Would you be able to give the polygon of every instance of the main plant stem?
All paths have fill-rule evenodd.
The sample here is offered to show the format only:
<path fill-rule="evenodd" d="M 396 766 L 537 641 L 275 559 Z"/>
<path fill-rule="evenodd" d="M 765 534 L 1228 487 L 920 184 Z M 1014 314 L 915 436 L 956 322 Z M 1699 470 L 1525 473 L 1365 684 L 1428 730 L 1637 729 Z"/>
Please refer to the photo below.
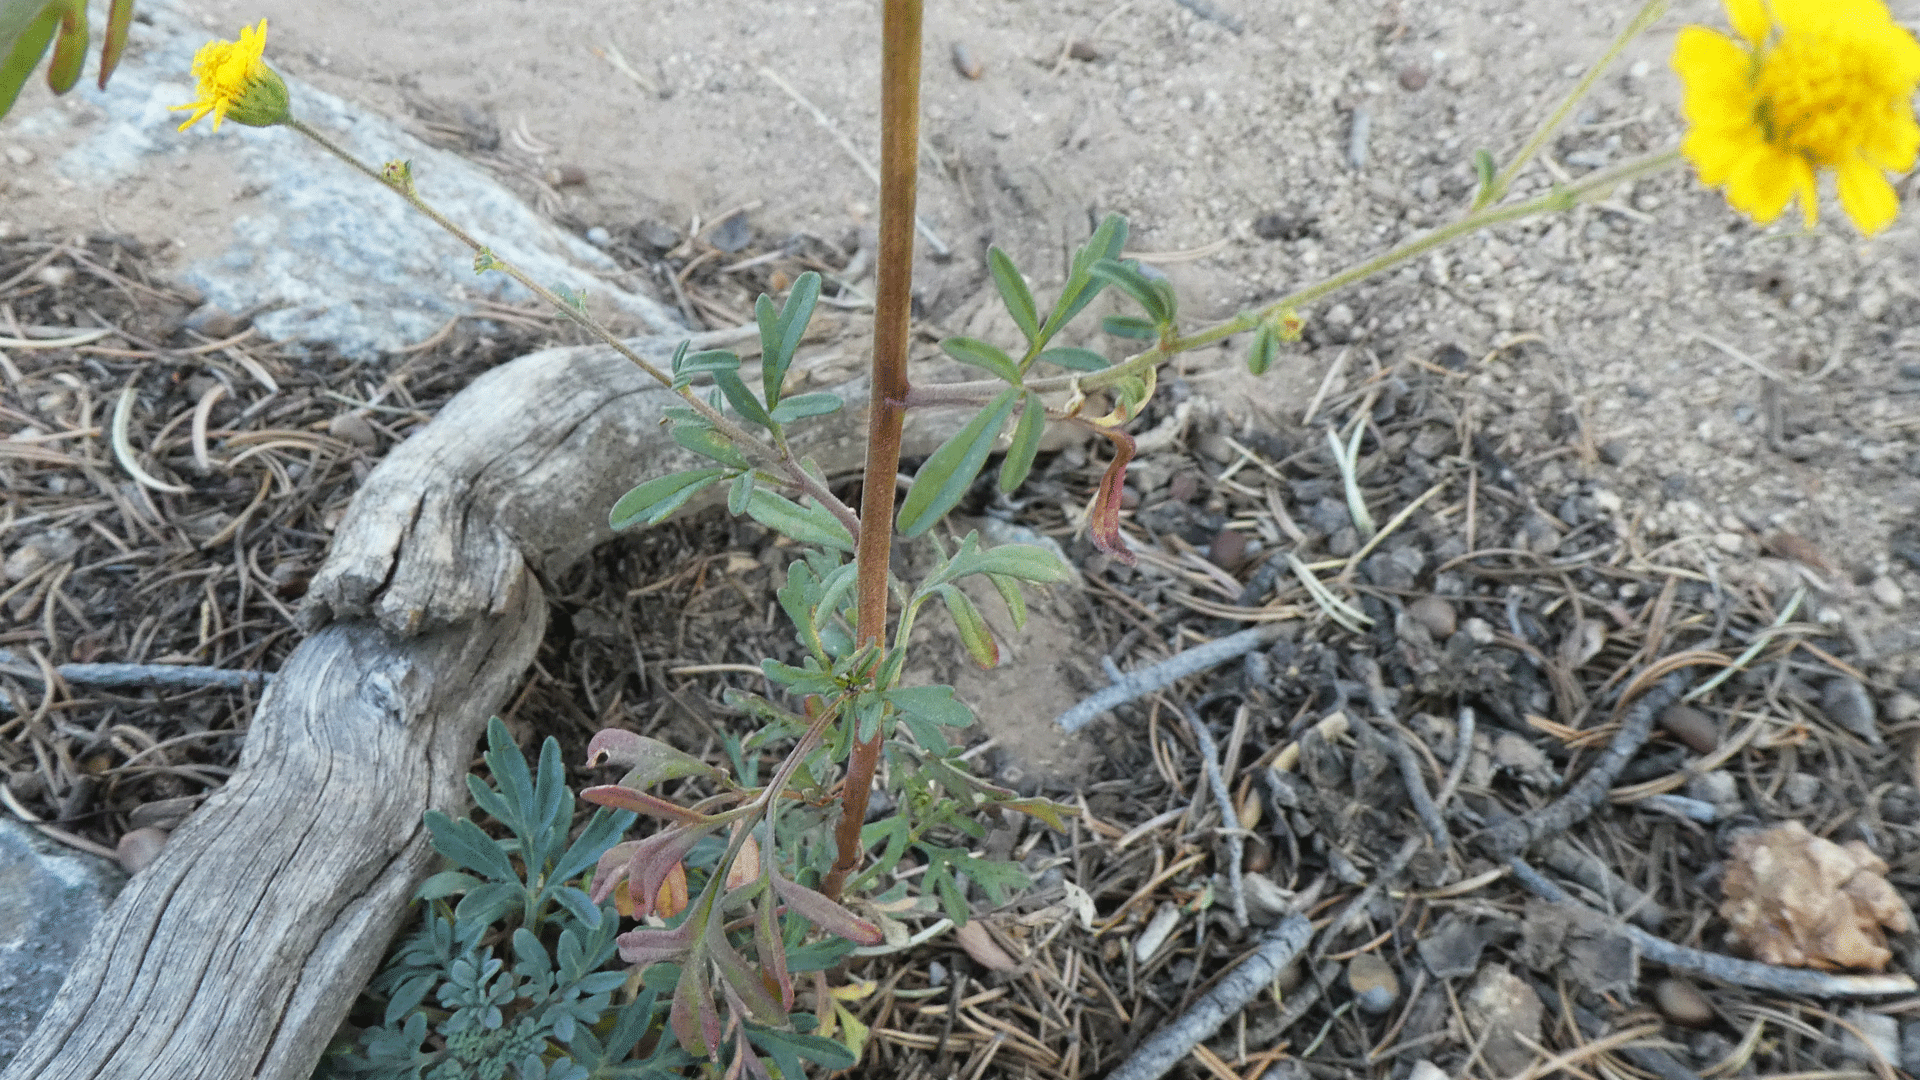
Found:
<path fill-rule="evenodd" d="M 918 146 L 918 107 L 922 44 L 922 0 L 886 0 L 883 17 L 881 172 L 879 240 L 868 443 L 862 495 L 857 553 L 857 644 L 886 648 L 891 534 L 905 404 L 909 389 L 907 362 L 910 337 L 911 289 Z M 838 899 L 848 875 L 857 867 L 862 853 L 860 839 L 884 731 L 875 731 L 871 738 L 854 744 L 841 797 L 842 813 L 836 829 L 837 859 L 824 884 L 825 895 Z"/>

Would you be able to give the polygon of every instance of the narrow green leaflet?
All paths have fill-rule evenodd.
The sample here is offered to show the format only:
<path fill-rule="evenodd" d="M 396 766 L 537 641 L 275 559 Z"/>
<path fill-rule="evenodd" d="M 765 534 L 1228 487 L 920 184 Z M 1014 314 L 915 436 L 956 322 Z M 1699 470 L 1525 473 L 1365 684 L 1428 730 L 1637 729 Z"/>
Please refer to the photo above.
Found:
<path fill-rule="evenodd" d="M 1008 450 L 1003 460 L 999 478 L 1000 491 L 1011 492 L 1019 487 L 1027 478 L 1037 453 L 1045 425 L 1045 406 L 1038 395 L 1028 392 Z"/>
<path fill-rule="evenodd" d="M 1029 343 L 1034 343 L 1039 335 L 1039 321 L 1034 300 L 1023 278 L 1007 255 L 996 246 L 989 249 L 989 270 L 998 290 L 1011 316 Z"/>
<path fill-rule="evenodd" d="M 748 502 L 745 512 L 765 526 L 802 543 L 852 552 L 854 545 L 852 534 L 831 512 L 811 501 L 804 507 L 763 488 L 755 488 Z"/>
<path fill-rule="evenodd" d="M 84 62 L 89 41 L 89 31 L 85 8 L 85 0 L 66 0 L 59 31 L 47 72 L 47 83 L 55 94 L 65 94 L 77 81 Z"/>
<path fill-rule="evenodd" d="M 1001 596 L 1008 609 L 1014 630 L 1018 631 L 1023 629 L 1027 621 L 1028 613 L 1025 601 L 1017 580 L 1002 574 L 987 574 L 988 579 Z"/>
<path fill-rule="evenodd" d="M 693 496 L 722 477 L 727 470 L 720 468 L 706 468 L 671 474 L 654 479 L 633 488 L 618 500 L 609 515 L 609 526 L 615 530 L 622 530 L 637 524 L 655 524 L 669 516 Z"/>
<path fill-rule="evenodd" d="M 1136 316 L 1120 315 L 1106 316 L 1102 321 L 1102 328 L 1106 333 L 1118 337 L 1140 340 L 1154 340 L 1159 336 L 1156 324 L 1151 320 Z"/>
<path fill-rule="evenodd" d="M 745 513 L 751 496 L 755 489 L 755 475 L 752 470 L 742 471 L 730 486 L 728 497 L 728 512 L 737 516 Z"/>
<path fill-rule="evenodd" d="M 1016 386 L 1003 391 L 962 429 L 938 448 L 921 467 L 902 505 L 897 526 L 903 535 L 911 537 L 923 534 L 957 504 L 980 471 L 1022 390 Z"/>
<path fill-rule="evenodd" d="M 1091 271 L 1093 264 L 1102 259 L 1118 259 L 1124 248 L 1129 233 L 1125 217 L 1110 213 L 1101 223 L 1087 243 L 1076 252 L 1067 281 L 1058 302 L 1042 328 L 1040 336 L 1043 343 L 1093 301 L 1105 284 L 1093 278 Z"/>
<path fill-rule="evenodd" d="M 4 115 L 12 106 L 20 90 L 44 53 L 61 21 L 61 4 L 49 3 L 35 14 L 35 4 L 30 0 L 8 0 L 4 7 L 0 7 L 0 18 L 11 25 L 17 18 L 25 25 L 11 41 L 12 48 L 0 61 L 0 115 Z M 0 47 L 9 44 L 8 39 L 0 36 Z"/>
<path fill-rule="evenodd" d="M 1250 373 L 1257 376 L 1265 374 L 1271 367 L 1278 354 L 1279 342 L 1279 333 L 1271 321 L 1263 321 L 1257 331 L 1247 360 Z"/>
<path fill-rule="evenodd" d="M 769 408 L 779 405 L 784 381 L 799 343 L 803 336 L 820 293 L 821 277 L 817 272 L 808 271 L 796 279 L 783 306 L 776 315 L 771 299 L 763 293 L 755 303 L 755 313 L 761 337 L 763 391 Z"/>
<path fill-rule="evenodd" d="M 957 361 L 983 370 L 1011 384 L 1018 384 L 1020 380 L 1020 370 L 1018 364 L 1003 351 L 987 342 L 965 337 L 950 337 L 941 342 L 941 349 Z"/>
<path fill-rule="evenodd" d="M 677 390 L 690 384 L 694 376 L 701 374 L 711 374 L 724 371 L 736 372 L 740 366 L 740 358 L 730 351 L 718 350 L 707 350 L 688 356 L 684 355 L 685 344 L 676 355 L 673 368 L 673 385 Z"/>
<path fill-rule="evenodd" d="M 972 710 L 956 698 L 952 687 L 941 685 L 891 689 L 881 695 L 902 713 L 919 717 L 937 725 L 959 728 L 971 725 L 974 721 Z"/>
<path fill-rule="evenodd" d="M 1004 544 L 974 553 L 964 560 L 956 559 L 961 573 L 975 573 L 998 574 L 1026 581 L 1045 584 L 1071 580 L 1074 574 L 1058 557 L 1043 547 L 1029 544 Z"/>
<path fill-rule="evenodd" d="M 814 392 L 781 399 L 770 412 L 771 417 L 780 424 L 785 425 L 804 418 L 832 413 L 843 407 L 844 401 L 838 395 L 827 392 Z"/>
<path fill-rule="evenodd" d="M 704 420 L 675 422 L 671 429 L 671 436 L 675 442 L 697 453 L 736 468 L 748 468 L 749 463 L 745 455 L 728 440 L 706 425 Z"/>
<path fill-rule="evenodd" d="M 742 417 L 763 427 L 771 428 L 776 425 L 760 401 L 754 397 L 736 371 L 719 370 L 713 373 L 715 383 L 726 396 L 727 400 Z"/>
<path fill-rule="evenodd" d="M 1067 369 L 1092 372 L 1103 370 L 1111 365 L 1108 359 L 1100 353 L 1088 349 L 1069 347 L 1056 347 L 1042 352 L 1035 358 L 1039 361 L 1053 364 Z"/>
<path fill-rule="evenodd" d="M 1172 321 L 1174 312 L 1167 302 L 1168 292 L 1156 287 L 1157 283 L 1142 272 L 1138 263 L 1131 261 L 1123 262 L 1112 259 L 1101 259 L 1091 268 L 1095 279 L 1103 280 L 1124 291 L 1138 303 L 1157 325 Z"/>
<path fill-rule="evenodd" d="M 117 66 L 128 39 L 128 35 L 133 16 L 133 0 L 112 0 L 109 9 L 106 32 L 103 38 L 98 83 L 99 89 L 105 89 L 110 78 Z"/>
<path fill-rule="evenodd" d="M 998 647 L 982 615 L 969 597 L 956 586 L 944 585 L 938 591 L 952 618 L 965 649 L 978 666 L 989 669 L 997 665 L 999 660 Z"/>

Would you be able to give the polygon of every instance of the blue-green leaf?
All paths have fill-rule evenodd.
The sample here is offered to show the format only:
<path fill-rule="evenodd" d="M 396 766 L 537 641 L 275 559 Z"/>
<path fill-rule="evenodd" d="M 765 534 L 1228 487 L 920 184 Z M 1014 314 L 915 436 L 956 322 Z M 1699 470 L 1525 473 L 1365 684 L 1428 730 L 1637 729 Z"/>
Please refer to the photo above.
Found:
<path fill-rule="evenodd" d="M 1278 353 L 1279 343 L 1279 333 L 1271 322 L 1263 321 L 1257 329 L 1249 354 L 1247 363 L 1250 373 L 1257 376 L 1265 374 L 1271 367 Z"/>
<path fill-rule="evenodd" d="M 1158 326 L 1151 320 L 1131 315 L 1112 315 L 1102 319 L 1102 329 L 1111 336 L 1140 340 L 1155 340 L 1158 336 Z"/>
<path fill-rule="evenodd" d="M 1012 492 L 1025 481 L 1033 464 L 1045 426 L 1045 407 L 1039 396 L 1029 391 L 1025 396 L 1025 401 L 1021 415 L 1016 425 L 1010 446 L 1003 460 L 999 478 L 1000 491 Z"/>
<path fill-rule="evenodd" d="M 1039 361 L 1053 364 L 1067 369 L 1092 372 L 1103 370 L 1111 365 L 1109 360 L 1101 354 L 1089 349 L 1069 347 L 1056 347 L 1042 352 L 1035 358 Z"/>
<path fill-rule="evenodd" d="M 716 371 L 713 376 L 716 384 L 725 395 L 728 401 L 743 418 L 763 427 L 772 428 L 775 424 L 767 410 L 751 392 L 735 371 Z"/>
<path fill-rule="evenodd" d="M 992 401 L 961 430 L 939 447 L 921 467 L 902 505 L 897 526 L 903 535 L 911 537 L 924 533 L 957 504 L 980 471 L 1022 390 L 1018 387 L 1010 387 Z"/>
<path fill-rule="evenodd" d="M 1096 279 L 1103 280 L 1124 291 L 1142 307 L 1150 319 L 1157 324 L 1164 324 L 1172 320 L 1173 312 L 1166 303 L 1166 294 L 1155 286 L 1155 282 L 1143 274 L 1137 262 L 1102 259 L 1093 264 L 1092 273 Z"/>
<path fill-rule="evenodd" d="M 1012 318 L 1030 344 L 1039 336 L 1039 321 L 1034 300 L 1022 276 L 1004 251 L 996 246 L 989 249 L 989 270 L 998 290 Z"/>
<path fill-rule="evenodd" d="M 854 546 L 852 534 L 832 513 L 810 499 L 804 507 L 764 488 L 755 488 L 746 508 L 747 514 L 767 527 L 802 543 L 852 552 Z"/>
<path fill-rule="evenodd" d="M 774 420 L 784 425 L 800 419 L 833 413 L 843 407 L 844 401 L 838 395 L 827 392 L 813 392 L 782 399 L 770 414 Z"/>
<path fill-rule="evenodd" d="M 985 371 L 1011 384 L 1019 384 L 1020 372 L 1017 363 L 1003 351 L 989 343 L 972 338 L 955 336 L 944 339 L 940 344 L 943 351 L 957 361 Z"/>
<path fill-rule="evenodd" d="M 749 462 L 745 455 L 727 439 L 706 425 L 705 419 L 692 422 L 675 422 L 671 429 L 671 436 L 675 442 L 688 449 L 734 468 L 749 468 Z"/>
<path fill-rule="evenodd" d="M 795 352 L 808 324 L 820 292 L 821 278 L 817 272 L 807 271 L 796 279 L 781 310 L 775 316 L 771 299 L 763 294 L 755 303 L 755 312 L 761 335 L 763 388 L 769 408 L 781 402 L 781 391 Z"/>

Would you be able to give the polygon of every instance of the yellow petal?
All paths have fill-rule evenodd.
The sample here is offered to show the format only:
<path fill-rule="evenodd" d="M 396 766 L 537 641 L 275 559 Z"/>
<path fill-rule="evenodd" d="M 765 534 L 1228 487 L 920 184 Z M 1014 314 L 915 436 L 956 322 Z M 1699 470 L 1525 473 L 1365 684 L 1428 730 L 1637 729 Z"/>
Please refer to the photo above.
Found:
<path fill-rule="evenodd" d="M 1802 157 L 1763 143 L 1751 147 L 1733 167 L 1725 187 L 1729 204 L 1759 224 L 1767 224 L 1776 219 L 1797 193 L 1813 188 L 1813 173 Z M 1817 202 L 1809 200 L 1809 209 L 1817 213 Z"/>
<path fill-rule="evenodd" d="M 1856 159 L 1840 164 L 1836 171 L 1838 194 L 1843 208 L 1864 236 L 1872 236 L 1886 228 L 1896 217 L 1898 210 L 1897 196 L 1881 171 L 1865 161 Z"/>
<path fill-rule="evenodd" d="M 1683 155 L 1694 164 L 1702 184 L 1709 187 L 1718 187 L 1726 182 L 1734 169 L 1752 148 L 1763 141 L 1752 135 L 1745 137 L 1723 131 L 1697 128 L 1688 133 L 1682 145 Z"/>
<path fill-rule="evenodd" d="M 1920 150 L 1920 125 L 1907 109 L 1897 109 L 1884 124 L 1877 125 L 1862 147 L 1862 152 L 1873 165 L 1885 170 L 1902 173 L 1911 169 Z"/>
<path fill-rule="evenodd" d="M 1730 23 L 1737 32 L 1755 47 L 1763 45 L 1767 40 L 1773 21 L 1763 0 L 1725 0 Z"/>

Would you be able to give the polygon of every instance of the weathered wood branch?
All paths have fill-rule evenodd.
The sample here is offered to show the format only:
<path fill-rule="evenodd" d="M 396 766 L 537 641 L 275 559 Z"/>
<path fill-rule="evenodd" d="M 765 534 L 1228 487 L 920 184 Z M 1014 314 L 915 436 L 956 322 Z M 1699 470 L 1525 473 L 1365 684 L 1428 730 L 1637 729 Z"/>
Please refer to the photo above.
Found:
<path fill-rule="evenodd" d="M 0 1080 L 306 1079 L 407 914 L 407 901 L 433 860 L 421 817 L 428 808 L 461 813 L 468 801 L 463 781 L 486 718 L 500 708 L 533 659 L 546 621 L 540 574 L 560 574 L 609 537 L 606 514 L 619 495 L 641 479 L 696 464 L 658 422 L 674 398 L 606 349 L 566 347 L 526 356 L 480 377 L 374 469 L 343 520 L 302 613 L 317 632 L 292 653 L 253 717 L 238 771 L 130 884 L 94 933 L 39 1027 Z M 851 408 L 811 427 L 795 446 L 831 473 L 858 464 L 863 414 Z M 964 412 L 945 409 L 915 426 L 907 453 L 926 454 L 964 421 Z M 655 339 L 643 347 L 664 361 L 677 341 Z M 851 403 L 865 399 L 863 382 L 835 388 Z"/>

